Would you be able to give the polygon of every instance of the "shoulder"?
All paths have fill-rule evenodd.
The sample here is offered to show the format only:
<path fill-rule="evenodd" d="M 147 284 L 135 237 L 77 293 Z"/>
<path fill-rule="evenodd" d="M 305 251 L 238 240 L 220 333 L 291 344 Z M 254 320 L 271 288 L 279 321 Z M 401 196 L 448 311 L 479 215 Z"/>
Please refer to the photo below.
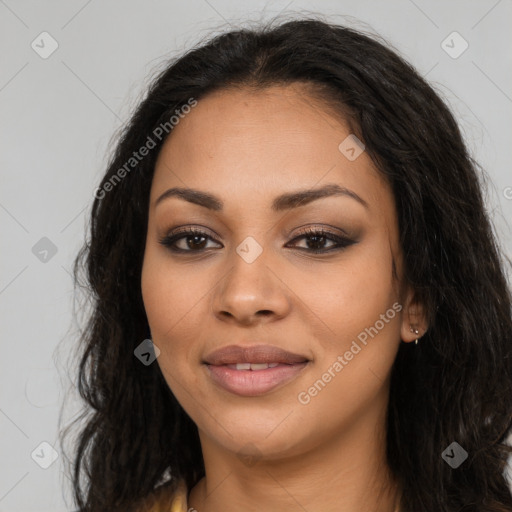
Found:
<path fill-rule="evenodd" d="M 187 489 L 184 480 L 181 480 L 163 485 L 157 488 L 148 496 L 143 500 L 137 508 L 135 512 L 187 512 Z"/>

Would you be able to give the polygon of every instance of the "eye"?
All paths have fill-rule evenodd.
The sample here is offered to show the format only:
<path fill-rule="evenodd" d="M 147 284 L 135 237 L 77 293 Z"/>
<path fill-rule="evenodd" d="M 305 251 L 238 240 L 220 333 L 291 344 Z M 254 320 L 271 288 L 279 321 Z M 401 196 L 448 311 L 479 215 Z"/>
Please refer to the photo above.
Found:
<path fill-rule="evenodd" d="M 313 248 L 300 249 L 310 252 L 317 254 L 341 250 L 357 242 L 345 236 L 340 235 L 324 229 L 325 228 L 307 228 L 297 237 L 293 241 L 303 238 L 311 241 L 305 245 L 313 246 Z M 327 240 L 336 242 L 329 248 L 320 248 L 317 246 L 323 246 Z"/>
<path fill-rule="evenodd" d="M 175 253 L 199 253 L 204 252 L 208 239 L 213 240 L 209 233 L 196 228 L 181 228 L 159 239 L 159 243 L 165 246 L 171 251 Z M 308 228 L 292 240 L 292 242 L 302 239 L 310 240 L 305 244 L 309 247 L 303 248 L 299 248 L 299 250 L 316 254 L 331 252 L 341 250 L 357 242 L 350 239 L 322 228 L 318 229 Z M 334 242 L 334 246 L 327 248 L 323 247 L 328 240 Z M 182 241 L 186 242 L 180 248 L 177 244 Z"/>
<path fill-rule="evenodd" d="M 194 228 L 181 228 L 158 240 L 161 244 L 169 248 L 171 251 L 179 253 L 190 252 L 200 252 L 204 250 L 205 242 L 200 239 L 212 239 L 207 232 Z M 177 242 L 180 242 L 185 239 L 185 247 L 192 248 L 195 250 L 190 250 L 183 247 L 177 247 Z"/>

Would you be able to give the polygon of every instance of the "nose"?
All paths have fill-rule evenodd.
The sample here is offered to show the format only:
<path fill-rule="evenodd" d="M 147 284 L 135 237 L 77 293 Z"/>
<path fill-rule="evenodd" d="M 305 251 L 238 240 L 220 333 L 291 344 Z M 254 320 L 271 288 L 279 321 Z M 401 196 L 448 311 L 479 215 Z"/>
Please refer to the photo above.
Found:
<path fill-rule="evenodd" d="M 213 294 L 213 306 L 214 314 L 222 321 L 229 321 L 240 324 L 249 325 L 258 322 L 270 322 L 285 317 L 289 312 L 291 305 L 291 292 L 280 277 L 276 265 L 273 265 L 265 250 L 253 261 L 244 258 L 234 251 L 230 261 L 231 266 L 215 288 Z"/>

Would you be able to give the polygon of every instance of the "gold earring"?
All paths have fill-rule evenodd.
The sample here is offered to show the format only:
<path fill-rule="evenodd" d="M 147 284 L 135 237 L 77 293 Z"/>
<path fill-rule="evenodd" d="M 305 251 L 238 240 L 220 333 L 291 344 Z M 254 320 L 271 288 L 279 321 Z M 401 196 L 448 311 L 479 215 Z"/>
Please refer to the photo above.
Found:
<path fill-rule="evenodd" d="M 410 327 L 411 332 L 412 332 L 417 335 L 419 334 L 419 330 L 416 328 L 413 329 L 412 324 Z M 418 343 L 418 337 L 415 341 L 415 345 L 419 344 Z"/>

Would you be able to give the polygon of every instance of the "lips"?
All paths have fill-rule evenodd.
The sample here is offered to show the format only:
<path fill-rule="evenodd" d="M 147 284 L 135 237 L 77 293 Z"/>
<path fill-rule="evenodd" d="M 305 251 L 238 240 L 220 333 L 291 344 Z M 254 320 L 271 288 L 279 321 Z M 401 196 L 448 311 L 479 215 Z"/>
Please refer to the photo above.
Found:
<path fill-rule="evenodd" d="M 216 385 L 231 393 L 241 396 L 258 396 L 263 395 L 290 382 L 300 375 L 309 362 L 308 358 L 298 354 L 292 353 L 271 345 L 261 345 L 246 347 L 232 345 L 217 350 L 208 355 L 203 362 L 207 370 L 207 374 Z"/>
<path fill-rule="evenodd" d="M 217 350 L 209 354 L 204 361 L 207 364 L 216 366 L 223 365 L 229 365 L 246 363 L 259 364 L 267 363 L 294 364 L 307 362 L 309 359 L 304 356 L 286 351 L 278 347 L 270 345 L 257 345 L 249 347 L 243 347 L 236 345 L 231 345 Z"/>

